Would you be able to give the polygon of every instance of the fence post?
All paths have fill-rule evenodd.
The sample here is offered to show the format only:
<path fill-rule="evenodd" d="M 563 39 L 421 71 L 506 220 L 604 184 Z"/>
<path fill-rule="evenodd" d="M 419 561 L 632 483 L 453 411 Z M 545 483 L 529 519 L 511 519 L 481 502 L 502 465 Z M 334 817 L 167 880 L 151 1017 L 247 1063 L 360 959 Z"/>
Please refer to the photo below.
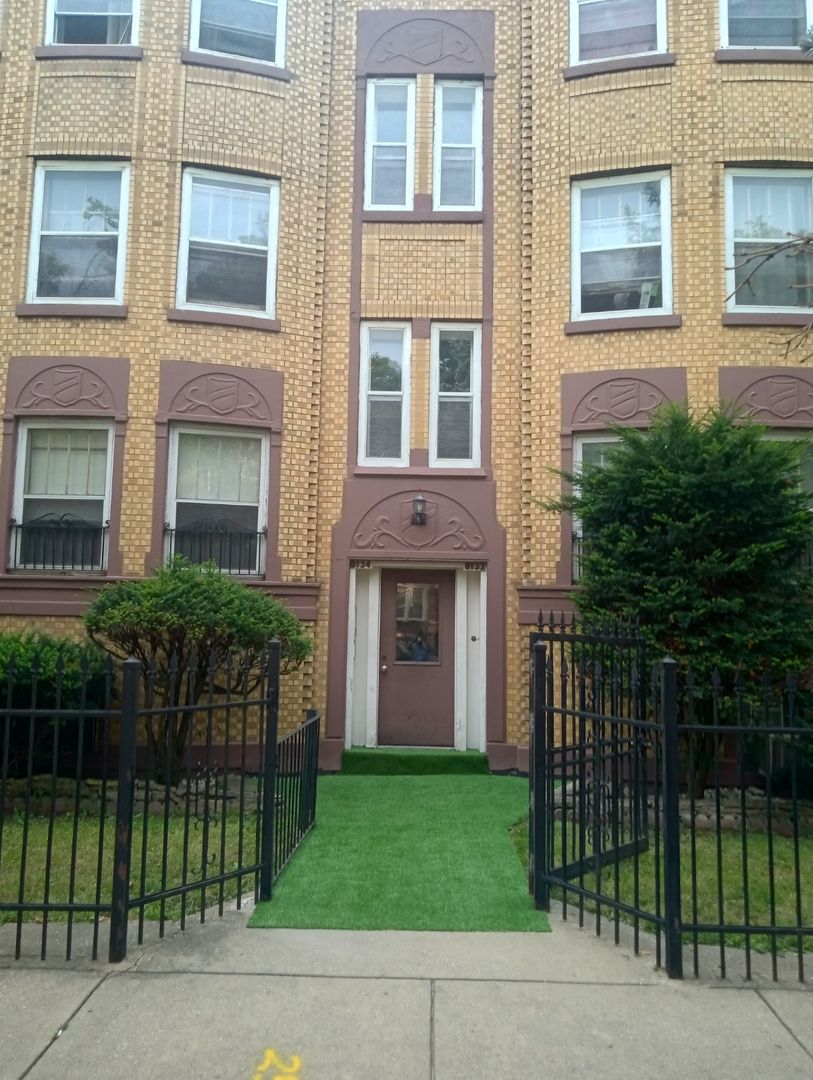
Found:
<path fill-rule="evenodd" d="M 141 662 L 131 657 L 123 663 L 123 677 L 120 744 L 119 750 L 117 804 L 109 954 L 109 963 L 117 963 L 125 960 L 127 949 L 129 898 L 132 846 L 132 828 L 138 711 Z"/>
<path fill-rule="evenodd" d="M 261 811 L 261 863 L 259 897 L 260 901 L 269 901 L 272 895 L 273 877 L 277 756 L 278 722 L 281 648 L 280 642 L 275 640 L 270 645 L 268 663 L 268 677 L 266 711 L 266 723 L 263 774 L 263 799 Z"/>
<path fill-rule="evenodd" d="M 668 656 L 661 663 L 662 774 L 663 802 L 665 949 L 666 972 L 670 978 L 681 979 L 683 975 L 681 891 L 678 733 L 677 662 Z"/>
<path fill-rule="evenodd" d="M 531 852 L 533 897 L 536 909 L 550 910 L 550 885 L 547 875 L 549 867 L 548 838 L 548 820 L 546 768 L 547 750 L 546 698 L 547 692 L 547 647 L 538 641 L 533 647 L 533 695 L 532 770 L 532 848 Z"/>

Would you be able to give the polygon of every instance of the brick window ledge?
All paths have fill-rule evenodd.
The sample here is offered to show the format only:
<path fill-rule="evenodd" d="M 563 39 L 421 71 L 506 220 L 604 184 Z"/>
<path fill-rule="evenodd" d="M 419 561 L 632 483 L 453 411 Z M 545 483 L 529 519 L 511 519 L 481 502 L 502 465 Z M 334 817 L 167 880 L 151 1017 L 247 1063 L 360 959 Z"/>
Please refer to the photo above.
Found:
<path fill-rule="evenodd" d="M 15 313 L 19 317 L 99 318 L 110 319 L 126 319 L 128 315 L 128 305 L 82 304 L 69 304 L 56 302 L 46 303 L 35 303 L 23 302 L 16 305 Z"/>
<path fill-rule="evenodd" d="M 682 315 L 634 315 L 629 317 L 611 316 L 606 318 L 577 320 L 567 322 L 564 326 L 565 335 L 571 335 L 615 331 L 620 331 L 666 329 L 673 329 L 682 327 Z"/>
<path fill-rule="evenodd" d="M 731 48 L 719 49 L 715 51 L 715 61 L 725 63 L 811 63 L 811 57 L 800 48 L 793 48 L 783 49 L 755 47 L 753 48 Z"/>
<path fill-rule="evenodd" d="M 142 60 L 143 56 L 143 50 L 140 46 L 126 45 L 93 45 L 87 44 L 77 45 L 53 44 L 34 47 L 34 55 L 36 59 L 108 59 L 132 61 Z"/>
<path fill-rule="evenodd" d="M 239 327 L 279 333 L 281 329 L 281 324 L 279 320 L 261 316 L 254 316 L 202 310 L 181 308 L 169 308 L 166 314 L 167 320 L 173 322 L 198 323 Z"/>
<path fill-rule="evenodd" d="M 727 312 L 722 315 L 721 321 L 723 326 L 768 326 L 803 327 L 813 324 L 813 309 L 808 312 L 803 311 L 790 313 L 752 312 L 745 311 L 737 312 Z"/>
<path fill-rule="evenodd" d="M 634 57 L 609 58 L 604 60 L 591 61 L 570 66 L 563 70 L 563 76 L 566 81 L 597 75 L 643 69 L 672 66 L 676 65 L 677 59 L 676 53 L 666 52 Z"/>
<path fill-rule="evenodd" d="M 283 82 L 291 82 L 294 76 L 290 70 L 257 61 L 236 57 L 222 56 L 185 48 L 181 54 L 182 63 L 187 64 L 257 75 Z"/>

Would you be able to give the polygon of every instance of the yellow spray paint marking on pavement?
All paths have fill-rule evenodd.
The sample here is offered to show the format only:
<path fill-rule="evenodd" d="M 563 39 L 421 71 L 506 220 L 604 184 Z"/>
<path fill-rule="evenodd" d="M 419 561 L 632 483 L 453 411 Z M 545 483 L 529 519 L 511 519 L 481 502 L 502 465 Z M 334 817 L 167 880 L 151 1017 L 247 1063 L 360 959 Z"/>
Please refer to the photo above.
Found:
<path fill-rule="evenodd" d="M 256 1068 L 251 1080 L 302 1080 L 299 1076 L 302 1065 L 300 1057 L 296 1055 L 292 1055 L 289 1062 L 284 1062 L 273 1049 L 267 1049 L 261 1062 Z M 275 1070 L 274 1074 L 269 1077 L 269 1071 Z"/>

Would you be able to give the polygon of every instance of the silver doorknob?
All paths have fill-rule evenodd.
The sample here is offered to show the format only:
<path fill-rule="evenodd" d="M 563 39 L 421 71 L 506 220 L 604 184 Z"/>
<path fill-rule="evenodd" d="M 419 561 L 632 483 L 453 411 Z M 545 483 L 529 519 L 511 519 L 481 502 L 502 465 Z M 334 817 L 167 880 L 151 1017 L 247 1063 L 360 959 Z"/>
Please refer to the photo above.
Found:
<path fill-rule="evenodd" d="M 386 664 L 382 664 L 381 667 L 381 672 L 385 674 L 388 670 L 388 666 Z"/>

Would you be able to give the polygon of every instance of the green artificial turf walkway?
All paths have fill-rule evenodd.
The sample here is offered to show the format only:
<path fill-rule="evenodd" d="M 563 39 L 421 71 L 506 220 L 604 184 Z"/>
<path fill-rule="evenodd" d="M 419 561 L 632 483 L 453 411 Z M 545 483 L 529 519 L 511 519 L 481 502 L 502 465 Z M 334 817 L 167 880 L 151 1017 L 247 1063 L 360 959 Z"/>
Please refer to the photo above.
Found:
<path fill-rule="evenodd" d="M 494 776 L 335 776 L 321 776 L 318 783 L 317 825 L 276 884 L 272 902 L 257 905 L 249 926 L 362 930 L 543 931 L 551 929 L 545 915 L 535 910 L 528 894 L 526 875 L 513 849 L 510 829 L 527 812 L 528 780 Z"/>

